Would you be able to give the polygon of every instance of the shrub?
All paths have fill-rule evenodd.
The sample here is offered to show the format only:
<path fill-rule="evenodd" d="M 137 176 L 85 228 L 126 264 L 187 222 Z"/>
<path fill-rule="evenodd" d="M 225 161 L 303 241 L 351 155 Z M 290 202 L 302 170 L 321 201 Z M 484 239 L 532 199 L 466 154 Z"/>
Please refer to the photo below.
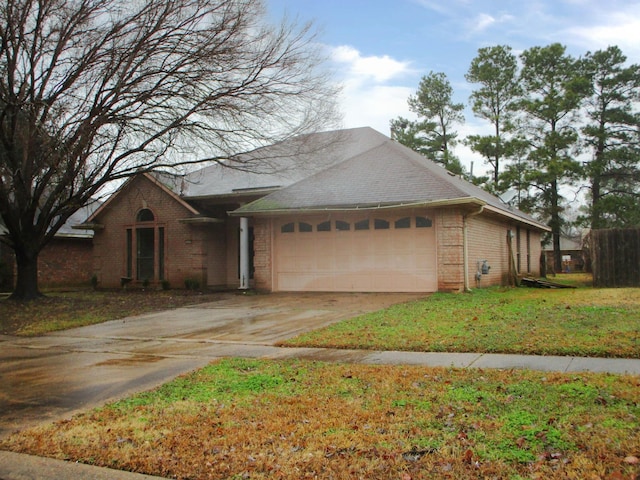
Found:
<path fill-rule="evenodd" d="M 186 279 L 185 280 L 185 288 L 189 290 L 198 290 L 200 287 L 200 283 L 199 281 L 195 279 L 188 278 Z"/>

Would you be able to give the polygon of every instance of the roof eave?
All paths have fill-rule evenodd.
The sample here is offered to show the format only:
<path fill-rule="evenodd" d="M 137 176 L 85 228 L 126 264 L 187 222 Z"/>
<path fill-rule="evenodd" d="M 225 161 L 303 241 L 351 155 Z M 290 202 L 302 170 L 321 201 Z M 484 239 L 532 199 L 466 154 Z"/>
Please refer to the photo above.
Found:
<path fill-rule="evenodd" d="M 407 202 L 380 203 L 372 204 L 365 204 L 338 206 L 322 206 L 302 208 L 289 208 L 247 211 L 240 209 L 228 212 L 229 216 L 275 216 L 285 214 L 315 213 L 338 212 L 352 212 L 372 210 L 381 210 L 398 209 L 418 207 L 433 207 L 459 205 L 468 205 L 485 206 L 486 202 L 477 198 L 467 197 L 461 197 L 463 198 Z"/>
<path fill-rule="evenodd" d="M 551 228 L 545 225 L 534 220 L 531 220 L 515 214 L 507 210 L 501 209 L 488 205 L 485 206 L 485 211 L 490 211 L 495 213 L 512 219 L 525 224 L 529 225 L 546 232 L 551 232 Z"/>
<path fill-rule="evenodd" d="M 217 218 L 213 217 L 193 217 L 189 218 L 178 219 L 179 223 L 196 225 L 201 224 L 221 224 L 225 223 L 224 219 Z"/>
<path fill-rule="evenodd" d="M 71 228 L 75 230 L 91 230 L 95 231 L 97 230 L 101 230 L 105 229 L 104 224 L 94 223 L 81 223 L 83 224 L 72 225 Z"/>
<path fill-rule="evenodd" d="M 196 201 L 219 200 L 232 200 L 241 199 L 258 196 L 264 196 L 280 189 L 280 187 L 274 187 L 276 188 L 254 189 L 244 189 L 229 193 L 201 195 L 193 195 L 195 196 L 186 195 L 182 197 L 185 201 Z"/>

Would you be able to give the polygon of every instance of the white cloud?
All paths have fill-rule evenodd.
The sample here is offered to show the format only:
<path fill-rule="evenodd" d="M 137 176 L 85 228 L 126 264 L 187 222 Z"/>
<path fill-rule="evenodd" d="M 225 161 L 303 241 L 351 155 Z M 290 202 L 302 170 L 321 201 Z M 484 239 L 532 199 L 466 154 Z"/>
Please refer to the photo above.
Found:
<path fill-rule="evenodd" d="M 346 85 L 343 92 L 342 105 L 345 113 L 344 122 L 346 128 L 369 126 L 388 136 L 390 120 L 400 116 L 413 119 L 416 117 L 408 109 L 407 98 L 415 92 L 415 88 L 400 86 L 391 86 L 369 85 L 362 88 L 352 88 Z"/>
<path fill-rule="evenodd" d="M 473 21 L 473 31 L 478 32 L 483 31 L 492 25 L 495 24 L 496 20 L 493 16 L 484 13 L 480 13 Z"/>
<path fill-rule="evenodd" d="M 391 119 L 401 116 L 412 118 L 412 114 L 408 111 L 407 98 L 415 92 L 417 82 L 415 78 L 416 73 L 410 67 L 410 63 L 394 59 L 388 55 L 376 56 L 364 56 L 355 48 L 348 46 L 340 46 L 332 49 L 331 57 L 338 65 L 338 72 L 343 87 L 340 102 L 344 114 L 343 123 L 346 128 L 369 126 L 385 134 L 389 135 L 389 123 Z"/>
<path fill-rule="evenodd" d="M 601 15 L 597 22 L 590 26 L 578 26 L 567 29 L 566 31 L 569 37 L 575 42 L 590 50 L 598 50 L 607 48 L 609 46 L 616 45 L 635 63 L 640 56 L 640 46 L 637 40 L 640 29 L 640 5 L 635 5 L 624 11 L 619 11 Z"/>
<path fill-rule="evenodd" d="M 396 77 L 403 75 L 410 71 L 409 62 L 398 61 L 386 55 L 380 56 L 362 56 L 358 50 L 349 46 L 340 46 L 333 49 L 331 56 L 334 61 L 341 64 L 346 64 L 349 76 L 355 78 L 365 80 L 372 79 L 377 82 L 384 82 Z"/>

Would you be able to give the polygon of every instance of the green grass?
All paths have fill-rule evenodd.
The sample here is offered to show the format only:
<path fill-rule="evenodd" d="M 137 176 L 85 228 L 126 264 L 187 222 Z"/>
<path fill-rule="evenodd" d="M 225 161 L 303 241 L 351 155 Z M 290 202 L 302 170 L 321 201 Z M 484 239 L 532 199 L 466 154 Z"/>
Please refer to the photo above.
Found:
<path fill-rule="evenodd" d="M 598 289 L 583 287 L 575 289 L 486 288 L 463 294 L 437 293 L 424 300 L 397 305 L 381 311 L 365 315 L 299 336 L 282 343 L 287 346 L 322 347 L 381 350 L 511 353 L 526 354 L 640 358 L 640 288 Z"/>
<path fill-rule="evenodd" d="M 332 364 L 295 360 L 283 361 L 224 359 L 158 388 L 59 423 L 26 431 L 0 443 L 0 448 L 80 461 L 173 478 L 380 478 L 466 478 L 589 478 L 598 471 L 599 478 L 634 478 L 640 471 L 632 459 L 640 450 L 640 394 L 638 377 L 606 374 L 565 374 L 545 372 Z"/>

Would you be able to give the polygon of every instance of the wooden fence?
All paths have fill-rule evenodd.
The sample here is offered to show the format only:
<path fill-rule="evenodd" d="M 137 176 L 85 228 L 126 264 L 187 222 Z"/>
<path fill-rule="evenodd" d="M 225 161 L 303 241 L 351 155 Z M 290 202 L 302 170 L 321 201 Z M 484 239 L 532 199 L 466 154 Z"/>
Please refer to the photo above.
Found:
<path fill-rule="evenodd" d="M 617 229 L 593 230 L 590 234 L 590 243 L 593 277 L 594 286 L 601 287 L 633 287 L 640 286 L 640 227 L 631 229 Z"/>

